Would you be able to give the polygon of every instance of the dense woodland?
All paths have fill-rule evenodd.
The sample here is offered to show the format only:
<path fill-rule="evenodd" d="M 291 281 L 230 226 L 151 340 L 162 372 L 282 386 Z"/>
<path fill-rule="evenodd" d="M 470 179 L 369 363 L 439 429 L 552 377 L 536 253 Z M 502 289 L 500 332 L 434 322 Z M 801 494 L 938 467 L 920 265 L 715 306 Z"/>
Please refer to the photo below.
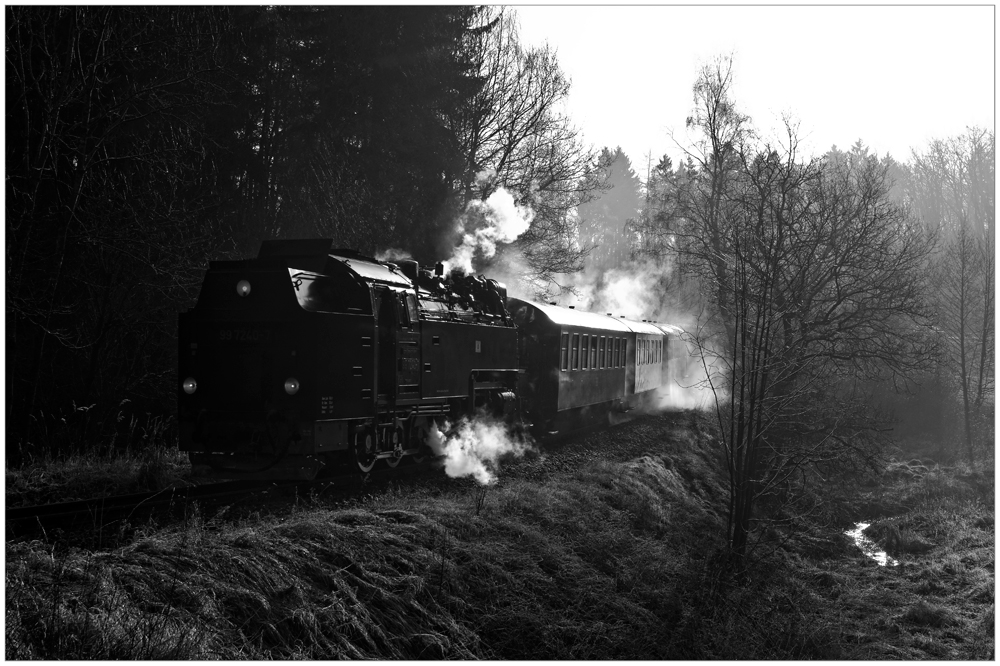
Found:
<path fill-rule="evenodd" d="M 515 12 L 498 7 L 95 7 L 7 6 L 6 268 L 7 288 L 7 462 L 115 441 L 126 445 L 136 414 L 171 419 L 175 390 L 176 314 L 192 304 L 208 259 L 253 257 L 264 238 L 324 237 L 371 254 L 399 248 L 421 261 L 437 260 L 455 244 L 454 220 L 468 204 L 503 186 L 535 213 L 529 230 L 500 253 L 517 254 L 540 289 L 558 290 L 561 278 L 584 268 L 605 272 L 648 259 L 664 264 L 664 301 L 693 316 L 689 342 L 701 355 L 728 457 L 731 490 L 729 541 L 740 558 L 755 501 L 786 489 L 806 469 L 847 461 L 864 464 L 884 442 L 888 428 L 935 437 L 945 454 L 973 458 L 992 446 L 994 391 L 994 133 L 978 128 L 919 147 L 904 160 L 871 154 L 862 142 L 813 158 L 799 153 L 794 123 L 781 142 L 764 141 L 731 95 L 730 63 L 722 58 L 693 73 L 693 111 L 686 124 L 699 138 L 679 165 L 664 158 L 637 171 L 619 148 L 588 149 L 558 107 L 571 85 L 550 47 L 526 48 L 519 41 Z"/>
<path fill-rule="evenodd" d="M 597 187 L 589 175 L 598 159 L 580 146 L 574 129 L 554 108 L 569 88 L 551 50 L 522 48 L 511 13 L 470 7 L 7 7 L 7 389 L 8 457 L 80 446 L 130 424 L 130 413 L 172 413 L 176 314 L 192 304 L 208 259 L 254 257 L 263 238 L 325 237 L 367 253 L 400 247 L 421 261 L 438 260 L 454 243 L 454 219 L 465 205 L 502 185 L 536 212 L 521 241 L 530 271 L 539 276 L 579 268 L 581 255 L 572 238 L 569 212 Z"/>

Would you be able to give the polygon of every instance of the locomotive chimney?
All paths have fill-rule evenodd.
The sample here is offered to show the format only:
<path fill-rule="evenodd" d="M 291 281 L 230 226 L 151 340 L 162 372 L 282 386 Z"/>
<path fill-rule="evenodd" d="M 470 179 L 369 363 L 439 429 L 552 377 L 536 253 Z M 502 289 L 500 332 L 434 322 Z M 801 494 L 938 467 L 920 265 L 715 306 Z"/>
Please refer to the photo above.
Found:
<path fill-rule="evenodd" d="M 444 266 L 442 262 L 437 262 L 435 266 L 435 275 L 441 277 L 439 276 L 443 276 L 444 272 Z"/>
<path fill-rule="evenodd" d="M 419 272 L 419 263 L 414 260 L 400 260 L 396 262 L 405 276 L 410 279 L 415 286 L 417 283 Z"/>

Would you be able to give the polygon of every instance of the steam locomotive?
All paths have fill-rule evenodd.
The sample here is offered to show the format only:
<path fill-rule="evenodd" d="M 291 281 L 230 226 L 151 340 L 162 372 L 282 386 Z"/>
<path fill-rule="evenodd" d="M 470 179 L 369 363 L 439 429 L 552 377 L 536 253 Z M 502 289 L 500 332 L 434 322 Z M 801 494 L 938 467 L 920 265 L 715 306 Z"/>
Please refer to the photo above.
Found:
<path fill-rule="evenodd" d="M 630 409 L 669 389 L 680 340 L 678 328 L 507 297 L 504 285 L 481 276 L 444 275 L 441 263 L 429 271 L 414 261 L 383 262 L 350 250 L 333 249 L 330 239 L 264 241 L 256 260 L 210 262 L 196 306 L 179 315 L 179 396 L 180 450 L 188 451 L 193 466 L 220 478 L 311 479 L 343 462 L 367 473 L 380 461 L 392 468 L 408 457 L 418 462 L 431 453 L 426 443 L 433 429 L 481 412 L 503 418 L 538 435 L 557 434 L 603 418 L 609 409 Z"/>

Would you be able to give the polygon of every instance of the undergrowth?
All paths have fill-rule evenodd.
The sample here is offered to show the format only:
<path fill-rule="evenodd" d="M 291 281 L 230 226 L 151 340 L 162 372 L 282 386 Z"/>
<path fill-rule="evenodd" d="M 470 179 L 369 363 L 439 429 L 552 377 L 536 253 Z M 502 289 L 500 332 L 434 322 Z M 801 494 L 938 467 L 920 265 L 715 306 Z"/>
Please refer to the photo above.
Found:
<path fill-rule="evenodd" d="M 125 546 L 109 552 L 54 552 L 41 542 L 7 543 L 7 658 L 138 659 L 860 659 L 993 658 L 993 510 L 962 470 L 929 466 L 910 474 L 887 473 L 882 486 L 858 489 L 833 507 L 836 488 L 814 489 L 817 524 L 764 529 L 755 560 L 741 584 L 719 577 L 726 492 L 709 438 L 696 428 L 664 426 L 643 456 L 621 463 L 601 462 L 539 480 L 505 479 L 485 489 L 468 481 L 441 488 L 399 489 L 339 510 L 308 502 L 279 519 L 199 520 L 144 534 Z M 898 552 L 900 567 L 879 567 L 851 545 L 843 531 L 850 520 L 874 519 L 871 537 Z M 878 504 L 865 494 L 895 493 L 889 512 L 860 515 Z"/>
<path fill-rule="evenodd" d="M 719 517 L 714 510 L 722 491 L 716 479 L 702 476 L 708 467 L 676 442 L 656 445 L 660 452 L 623 464 L 604 463 L 581 472 L 562 474 L 544 484 L 519 479 L 483 490 L 460 482 L 453 494 L 434 491 L 389 493 L 351 509 L 299 508 L 281 522 L 196 522 L 148 534 L 115 551 L 52 553 L 40 542 L 7 544 L 7 657 L 16 658 L 422 659 L 427 658 L 667 658 L 681 644 L 678 623 L 693 591 L 683 583 L 686 571 L 705 560 L 705 534 L 719 533 Z M 140 636 L 143 641 L 131 644 L 123 638 Z"/>
<path fill-rule="evenodd" d="M 177 450 L 173 419 L 146 414 L 143 418 L 121 414 L 122 437 L 112 436 L 97 443 L 91 442 L 59 447 L 49 446 L 34 447 L 36 453 L 22 457 L 18 464 L 12 464 L 10 458 L 5 459 L 5 507 L 15 507 L 133 493 L 152 492 L 161 490 L 190 476 L 190 463 L 186 454 Z"/>

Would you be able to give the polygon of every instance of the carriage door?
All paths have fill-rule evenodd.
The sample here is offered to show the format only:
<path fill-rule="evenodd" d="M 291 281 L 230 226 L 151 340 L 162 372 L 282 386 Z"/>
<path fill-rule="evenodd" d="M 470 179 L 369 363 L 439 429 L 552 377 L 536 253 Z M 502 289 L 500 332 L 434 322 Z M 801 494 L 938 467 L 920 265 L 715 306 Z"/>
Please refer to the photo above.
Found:
<path fill-rule="evenodd" d="M 399 389 L 398 397 L 402 399 L 418 399 L 420 395 L 421 367 L 420 360 L 420 338 L 419 321 L 416 300 L 414 294 L 400 290 L 396 295 L 397 317 L 398 321 L 397 340 L 396 377 Z"/>

